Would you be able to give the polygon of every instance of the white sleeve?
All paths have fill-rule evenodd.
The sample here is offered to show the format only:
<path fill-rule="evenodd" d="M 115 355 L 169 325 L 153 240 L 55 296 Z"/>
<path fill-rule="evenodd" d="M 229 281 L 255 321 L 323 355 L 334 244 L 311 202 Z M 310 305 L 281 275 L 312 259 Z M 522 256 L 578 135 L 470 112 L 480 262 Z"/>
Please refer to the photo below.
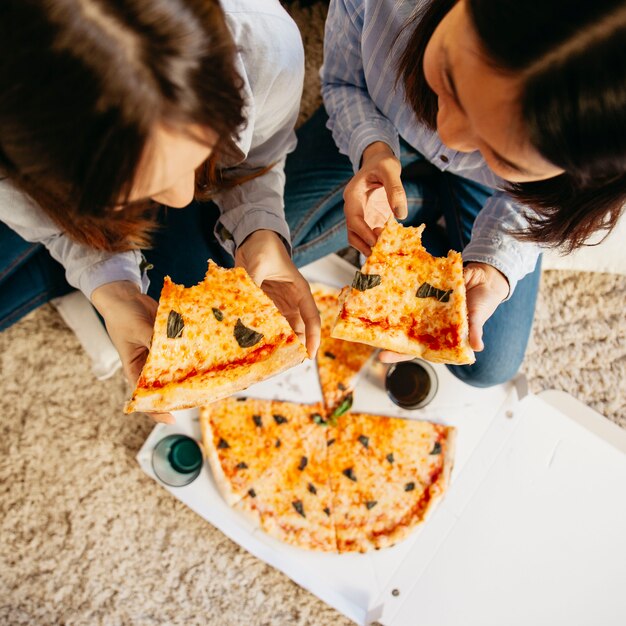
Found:
<path fill-rule="evenodd" d="M 73 241 L 46 215 L 44 211 L 22 192 L 17 190 L 9 181 L 0 181 L 0 219 L 24 239 L 31 242 L 40 242 L 47 248 L 53 258 L 64 266 L 68 283 L 81 291 L 89 298 L 96 288 L 106 283 L 121 280 L 128 280 L 138 285 L 146 293 L 149 282 L 145 273 L 140 270 L 142 255 L 138 250 L 122 253 L 110 253 L 93 249 Z"/>

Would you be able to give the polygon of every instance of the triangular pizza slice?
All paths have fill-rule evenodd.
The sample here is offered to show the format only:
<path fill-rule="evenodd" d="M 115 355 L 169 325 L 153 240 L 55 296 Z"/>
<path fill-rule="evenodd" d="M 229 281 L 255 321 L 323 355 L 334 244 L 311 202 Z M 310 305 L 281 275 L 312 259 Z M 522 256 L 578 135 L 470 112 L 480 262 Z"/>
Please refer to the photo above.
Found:
<path fill-rule="evenodd" d="M 352 285 L 343 289 L 340 299 L 341 309 L 332 332 L 333 337 L 350 341 L 355 341 L 437 362 L 455 364 L 470 364 L 476 360 L 469 343 L 467 308 L 461 253 L 450 251 L 447 257 L 433 257 L 422 247 L 421 236 L 425 226 L 403 227 L 394 218 L 390 218 L 361 270 L 357 271 Z"/>
<path fill-rule="evenodd" d="M 331 337 L 331 329 L 339 311 L 339 304 L 338 299 L 340 290 L 326 285 L 317 283 L 310 286 L 321 317 L 321 341 L 317 356 L 317 368 L 324 401 L 327 411 L 331 415 L 339 416 L 351 407 L 352 393 L 359 374 L 370 358 L 375 349 L 365 344 L 346 341 Z"/>
<path fill-rule="evenodd" d="M 204 282 L 189 288 L 175 284 L 166 276 L 159 302 L 150 351 L 131 399 L 125 407 L 126 414 L 135 411 L 157 412 L 200 406 L 225 397 L 300 363 L 308 356 L 306 349 L 275 305 L 242 268 L 224 269 L 210 262 Z"/>
<path fill-rule="evenodd" d="M 234 506 L 258 524 L 265 531 L 273 537 L 304 549 L 337 552 L 335 530 L 331 516 L 332 498 L 327 466 L 326 428 L 315 423 L 313 428 L 301 433 L 295 442 L 287 444 L 279 471 L 267 472 L 260 477 L 246 496 Z"/>
<path fill-rule="evenodd" d="M 202 408 L 200 418 L 204 451 L 219 489 L 227 502 L 232 505 L 248 495 L 253 497 L 262 476 L 282 472 L 290 456 L 292 448 L 308 437 L 309 431 L 317 429 L 316 423 L 322 420 L 322 404 L 308 405 L 285 402 L 231 397 Z"/>
<path fill-rule="evenodd" d="M 453 461 L 455 432 L 453 428 L 434 423 L 396 418 L 351 413 L 339 418 L 337 426 L 328 429 L 328 468 L 333 500 L 331 508 L 339 552 L 363 552 L 390 546 L 407 537 L 427 516 L 446 489 Z"/>

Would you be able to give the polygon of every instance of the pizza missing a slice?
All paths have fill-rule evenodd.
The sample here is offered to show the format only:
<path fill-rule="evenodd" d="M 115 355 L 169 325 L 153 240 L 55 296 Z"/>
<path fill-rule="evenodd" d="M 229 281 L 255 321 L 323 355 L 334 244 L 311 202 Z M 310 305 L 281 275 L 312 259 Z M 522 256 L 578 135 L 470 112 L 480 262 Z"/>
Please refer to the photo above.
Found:
<path fill-rule="evenodd" d="M 308 356 L 306 349 L 274 304 L 242 268 L 224 269 L 210 262 L 204 281 L 190 288 L 175 284 L 166 276 L 158 307 L 150 351 L 131 399 L 125 407 L 125 412 L 143 411 L 150 412 L 168 411 L 203 405 L 228 396 L 251 385 L 300 363 Z"/>
<path fill-rule="evenodd" d="M 433 257 L 422 247 L 421 236 L 425 226 L 403 227 L 394 218 L 390 218 L 362 269 L 356 273 L 352 286 L 343 288 L 340 299 L 341 309 L 331 334 L 335 338 L 359 342 L 440 363 L 459 364 L 471 364 L 476 360 L 470 345 L 466 297 L 461 254 L 450 250 L 447 257 Z"/>
<path fill-rule="evenodd" d="M 203 445 L 217 483 L 226 501 L 276 538 L 306 549 L 341 552 L 364 552 L 389 546 L 407 537 L 427 516 L 446 490 L 453 462 L 455 433 L 453 428 L 429 422 L 361 414 L 345 413 L 333 427 L 323 414 L 321 405 L 303 405 L 284 402 L 230 398 L 204 408 L 201 414 Z"/>

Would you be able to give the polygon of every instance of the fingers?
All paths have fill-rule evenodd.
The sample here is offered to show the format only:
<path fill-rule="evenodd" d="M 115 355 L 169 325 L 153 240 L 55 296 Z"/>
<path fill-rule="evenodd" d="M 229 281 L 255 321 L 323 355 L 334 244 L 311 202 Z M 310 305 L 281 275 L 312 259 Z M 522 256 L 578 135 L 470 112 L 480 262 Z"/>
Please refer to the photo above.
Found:
<path fill-rule="evenodd" d="M 415 357 L 409 355 L 401 354 L 391 351 L 381 351 L 378 357 L 381 362 L 386 363 L 393 363 L 411 360 Z"/>
<path fill-rule="evenodd" d="M 464 274 L 466 286 L 469 327 L 469 342 L 473 350 L 478 352 L 484 350 L 483 335 L 483 329 L 484 325 L 507 295 L 509 290 L 508 280 L 499 270 L 487 264 L 479 263 L 471 263 L 464 269 Z"/>
<path fill-rule="evenodd" d="M 162 412 L 158 413 L 155 412 L 147 414 L 157 423 L 176 424 L 175 419 L 171 413 Z"/>
<path fill-rule="evenodd" d="M 356 235 L 357 241 L 361 241 L 366 246 L 370 248 L 375 245 L 377 238 L 375 233 L 365 220 L 362 205 L 356 210 L 350 208 L 347 203 L 345 208 L 348 233 L 348 238 L 350 241 L 350 235 Z"/>
<path fill-rule="evenodd" d="M 304 285 L 303 289 L 306 289 L 307 293 L 304 295 L 299 304 L 299 309 L 301 317 L 305 327 L 305 344 L 310 358 L 314 358 L 320 345 L 321 329 L 321 322 L 319 312 L 310 291 L 308 285 Z"/>
<path fill-rule="evenodd" d="M 350 245 L 366 256 L 371 256 L 372 248 L 356 234 L 350 231 L 348 233 L 348 241 Z"/>
<path fill-rule="evenodd" d="M 484 349 L 484 344 L 482 340 L 484 324 L 493 312 L 488 310 L 479 302 L 474 302 L 473 305 L 471 297 L 468 306 L 469 330 L 469 341 L 471 348 L 478 353 Z"/>
<path fill-rule="evenodd" d="M 390 207 L 392 208 L 394 214 L 397 219 L 405 219 L 408 214 L 408 205 L 405 191 L 401 181 L 400 174 L 401 171 L 399 162 L 393 161 L 397 167 L 380 167 L 380 174 Z"/>

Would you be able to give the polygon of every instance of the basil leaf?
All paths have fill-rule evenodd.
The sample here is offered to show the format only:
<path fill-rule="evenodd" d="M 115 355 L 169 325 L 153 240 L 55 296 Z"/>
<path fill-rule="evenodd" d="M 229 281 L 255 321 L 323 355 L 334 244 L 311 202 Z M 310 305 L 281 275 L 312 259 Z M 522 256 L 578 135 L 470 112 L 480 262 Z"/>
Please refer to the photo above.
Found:
<path fill-rule="evenodd" d="M 240 347 L 245 348 L 251 347 L 258 343 L 263 338 L 263 334 L 246 327 L 242 322 L 240 318 L 238 318 L 234 330 L 234 336 Z"/>
<path fill-rule="evenodd" d="M 318 425 L 325 426 L 329 425 L 328 424 L 319 413 L 313 413 L 311 417 L 313 422 Z"/>
<path fill-rule="evenodd" d="M 378 501 L 366 501 L 366 503 L 365 504 L 367 509 L 370 510 L 376 506 L 377 502 Z"/>
<path fill-rule="evenodd" d="M 337 408 L 336 408 L 331 415 L 331 425 L 335 425 L 332 420 L 337 418 L 349 411 L 352 406 L 353 402 L 353 394 L 349 394 Z"/>
<path fill-rule="evenodd" d="M 366 448 L 368 448 L 369 444 L 369 439 L 368 437 L 363 435 L 359 435 L 358 439 L 361 444 Z"/>
<path fill-rule="evenodd" d="M 421 298 L 427 298 L 432 297 L 436 299 L 441 302 L 448 302 L 453 289 L 445 290 L 441 290 L 434 287 L 428 283 L 426 282 L 421 284 L 416 293 L 416 297 Z"/>
<path fill-rule="evenodd" d="M 184 326 L 184 322 L 181 314 L 174 310 L 170 310 L 168 315 L 167 326 L 167 338 L 178 338 L 182 336 Z"/>
<path fill-rule="evenodd" d="M 352 284 L 352 288 L 356 289 L 360 291 L 364 291 L 375 287 L 381 283 L 381 276 L 376 274 L 364 274 L 357 270 L 354 278 Z"/>
<path fill-rule="evenodd" d="M 440 442 L 435 442 L 435 443 L 432 450 L 429 454 L 432 455 L 436 455 L 440 454 L 442 449 L 441 446 Z"/>
<path fill-rule="evenodd" d="M 212 312 L 217 321 L 219 321 L 219 322 L 223 321 L 224 316 L 222 311 L 218 308 L 212 308 Z"/>
<path fill-rule="evenodd" d="M 304 509 L 302 501 L 298 500 L 292 502 L 292 506 L 293 506 L 297 513 L 303 517 L 307 517 L 306 516 L 304 512 Z"/>
<path fill-rule="evenodd" d="M 357 479 L 352 467 L 349 467 L 342 471 L 342 472 L 346 477 L 354 482 L 357 482 Z"/>

